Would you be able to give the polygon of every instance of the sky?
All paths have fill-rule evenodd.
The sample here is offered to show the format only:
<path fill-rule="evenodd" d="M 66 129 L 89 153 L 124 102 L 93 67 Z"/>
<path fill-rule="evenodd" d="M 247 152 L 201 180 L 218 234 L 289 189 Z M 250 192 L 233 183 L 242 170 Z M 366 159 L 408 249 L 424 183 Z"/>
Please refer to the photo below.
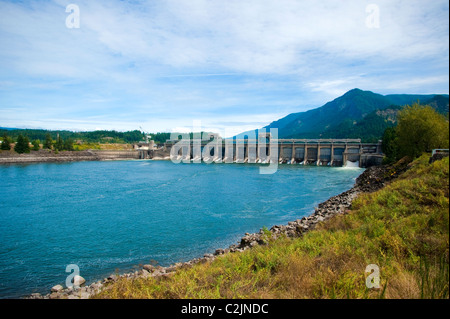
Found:
<path fill-rule="evenodd" d="M 128 0 L 58 0 L 10 1 L 0 0 L 0 127 L 37 128 L 81 131 L 102 129 L 123 131 L 136 129 L 151 132 L 192 131 L 195 126 L 207 131 L 215 131 L 226 137 L 248 130 L 262 127 L 293 112 L 300 112 L 318 107 L 354 88 L 385 94 L 409 93 L 422 94 L 449 94 L 449 5 L 447 0 L 320 0 Z"/>

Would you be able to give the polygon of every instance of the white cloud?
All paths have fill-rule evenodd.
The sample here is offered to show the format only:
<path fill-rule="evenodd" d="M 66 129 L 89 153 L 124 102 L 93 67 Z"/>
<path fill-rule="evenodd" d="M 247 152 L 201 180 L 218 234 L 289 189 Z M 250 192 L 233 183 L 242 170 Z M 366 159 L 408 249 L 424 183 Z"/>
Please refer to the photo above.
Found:
<path fill-rule="evenodd" d="M 192 118 L 205 111 L 208 118 L 217 120 L 216 125 L 227 115 L 240 116 L 239 111 L 244 109 L 268 117 L 310 107 L 317 107 L 316 102 L 334 98 L 351 88 L 358 87 L 383 93 L 397 89 L 404 93 L 441 91 L 448 86 L 448 2 L 443 0 L 380 0 L 376 2 L 380 9 L 380 29 L 366 28 L 366 5 L 373 2 L 357 0 L 245 0 L 225 0 L 96 1 L 78 0 L 81 17 L 81 29 L 67 29 L 65 25 L 67 0 L 16 2 L 0 0 L 0 91 L 0 110 L 7 105 L 26 108 L 40 121 L 55 125 L 43 116 L 56 113 L 61 119 L 102 115 L 107 122 L 122 117 L 115 125 L 129 128 L 129 121 L 168 113 L 178 118 Z M 24 118 L 10 114 L 9 120 L 18 125 Z M 242 122 L 258 122 L 247 116 Z"/>

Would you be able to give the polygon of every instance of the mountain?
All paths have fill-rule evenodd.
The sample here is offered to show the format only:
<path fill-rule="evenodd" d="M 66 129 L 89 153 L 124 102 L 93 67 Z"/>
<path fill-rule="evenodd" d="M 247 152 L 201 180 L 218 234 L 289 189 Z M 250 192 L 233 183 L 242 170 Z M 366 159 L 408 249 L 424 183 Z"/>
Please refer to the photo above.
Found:
<path fill-rule="evenodd" d="M 403 105 L 410 105 L 417 102 L 430 105 L 443 115 L 449 112 L 449 95 L 433 95 L 403 94 L 383 95 L 358 89 L 354 89 L 318 108 L 303 112 L 289 114 L 285 117 L 271 123 L 262 129 L 278 128 L 278 138 L 360 138 L 364 141 L 371 142 L 380 139 L 385 129 L 396 124 L 397 113 Z M 258 130 L 241 133 L 236 137 L 241 138 L 250 133 L 257 134 Z"/>
<path fill-rule="evenodd" d="M 417 102 L 422 103 L 425 101 L 429 100 L 435 96 L 435 95 L 431 94 L 431 95 L 408 94 L 407 94 L 392 94 L 384 96 L 394 105 L 404 106 L 405 105 L 410 105 Z"/>
<path fill-rule="evenodd" d="M 392 104 L 386 98 L 381 95 L 370 92 L 357 89 L 353 89 L 342 96 L 332 101 L 327 103 L 323 106 L 306 112 L 297 113 L 286 126 L 280 126 L 278 121 L 270 124 L 268 128 L 278 127 L 279 131 L 279 137 L 284 138 L 292 138 L 302 136 L 314 138 L 320 137 L 320 134 L 329 128 L 340 124 L 345 120 L 359 120 L 374 110 L 387 107 Z"/>
<path fill-rule="evenodd" d="M 449 114 L 449 99 L 448 95 L 444 96 L 445 95 L 435 95 L 434 97 L 424 103 L 428 105 L 429 105 L 436 109 L 436 111 L 442 114 L 447 115 Z"/>
<path fill-rule="evenodd" d="M 386 128 L 395 126 L 397 122 L 397 114 L 401 107 L 396 105 L 392 105 L 384 109 L 378 109 L 370 113 L 359 121 L 355 121 L 345 120 L 338 125 L 331 128 L 322 133 L 322 138 L 360 138 L 365 142 L 377 142 L 383 134 Z"/>
<path fill-rule="evenodd" d="M 16 130 L 19 128 L 14 128 L 0 127 L 0 130 L 5 130 L 3 131 L 10 130 Z"/>

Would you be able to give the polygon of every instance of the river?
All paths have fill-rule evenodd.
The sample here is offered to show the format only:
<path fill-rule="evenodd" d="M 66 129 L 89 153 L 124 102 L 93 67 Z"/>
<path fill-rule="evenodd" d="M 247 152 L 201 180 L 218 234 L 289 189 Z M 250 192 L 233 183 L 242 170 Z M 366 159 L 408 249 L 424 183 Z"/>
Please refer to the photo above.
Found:
<path fill-rule="evenodd" d="M 270 175 L 261 175 L 257 164 L 175 164 L 169 161 L 131 161 L 116 161 L 0 165 L 0 298 L 18 298 L 35 292 L 48 293 L 52 286 L 66 283 L 66 265 L 76 264 L 88 284 L 116 272 L 129 272 L 138 265 L 157 261 L 162 266 L 191 259 L 235 243 L 247 232 L 257 232 L 261 228 L 286 223 L 312 213 L 317 204 L 352 187 L 363 170 L 358 168 L 348 169 L 344 168 L 291 165 L 279 165 L 277 173 Z"/>

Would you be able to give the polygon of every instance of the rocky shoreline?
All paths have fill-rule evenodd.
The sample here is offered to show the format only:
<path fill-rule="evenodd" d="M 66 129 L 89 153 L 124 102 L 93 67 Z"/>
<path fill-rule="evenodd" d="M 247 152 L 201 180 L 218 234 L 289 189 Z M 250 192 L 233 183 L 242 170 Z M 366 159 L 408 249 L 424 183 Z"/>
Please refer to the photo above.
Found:
<path fill-rule="evenodd" d="M 362 192 L 372 192 L 381 188 L 390 180 L 398 176 L 399 174 L 408 169 L 408 160 L 403 160 L 394 165 L 373 166 L 365 170 L 356 180 L 355 186 L 351 189 L 329 199 L 319 205 L 311 215 L 290 222 L 286 225 L 276 225 L 270 228 L 270 230 L 262 229 L 257 233 L 251 234 L 247 233 L 242 237 L 238 243 L 224 249 L 218 249 L 212 254 L 206 254 L 201 258 L 196 258 L 183 263 L 177 263 L 167 267 L 149 265 L 143 265 L 140 270 L 130 273 L 119 275 L 115 274 L 86 286 L 83 285 L 85 281 L 83 277 L 78 278 L 81 287 L 75 288 L 64 288 L 60 285 L 57 285 L 52 288 L 50 293 L 43 295 L 37 293 L 27 297 L 27 299 L 87 299 L 96 294 L 113 282 L 121 278 L 127 278 L 131 279 L 152 277 L 169 276 L 179 269 L 193 266 L 194 264 L 207 262 L 213 260 L 219 256 L 229 253 L 239 253 L 258 245 L 266 245 L 269 237 L 275 239 L 282 236 L 293 238 L 299 237 L 306 232 L 315 228 L 317 224 L 339 214 L 345 214 L 350 207 L 354 199 Z"/>
<path fill-rule="evenodd" d="M 10 164 L 33 163 L 49 163 L 68 162 L 91 161 L 123 160 L 139 159 L 139 155 L 138 151 L 130 150 L 97 150 L 75 151 L 65 151 L 57 152 L 50 150 L 40 150 L 38 151 L 33 151 L 27 154 L 20 154 L 10 151 L 6 151 L 0 152 L 0 164 Z"/>
<path fill-rule="evenodd" d="M 45 150 L 41 150 L 39 151 L 34 151 L 28 154 L 18 154 L 14 152 L 10 152 L 6 151 L 0 153 L 0 164 L 7 164 L 30 163 L 48 163 L 63 162 L 86 161 L 97 161 L 102 159 L 98 156 L 90 151 L 65 151 L 57 153 L 53 151 Z"/>

